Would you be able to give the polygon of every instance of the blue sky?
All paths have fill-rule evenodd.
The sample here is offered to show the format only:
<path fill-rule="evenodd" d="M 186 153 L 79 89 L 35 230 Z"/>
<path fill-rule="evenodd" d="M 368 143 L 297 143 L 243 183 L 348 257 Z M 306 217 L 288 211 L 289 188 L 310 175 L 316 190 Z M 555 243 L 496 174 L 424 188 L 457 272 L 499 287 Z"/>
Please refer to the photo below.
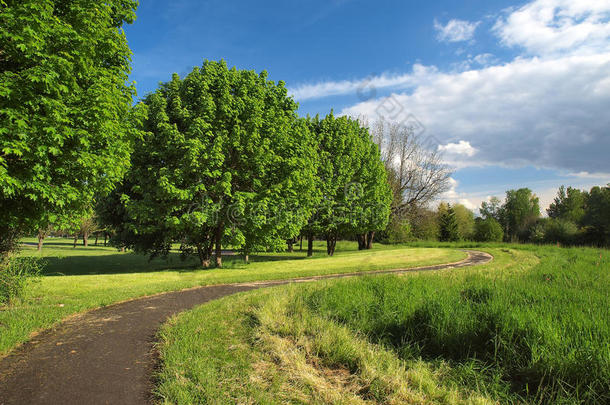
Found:
<path fill-rule="evenodd" d="M 133 54 L 133 75 L 140 97 L 154 90 L 160 81 L 168 81 L 174 71 L 184 76 L 204 59 L 222 59 L 239 68 L 268 71 L 272 80 L 284 80 L 299 104 L 301 114 L 325 114 L 332 108 L 337 113 L 378 119 L 384 110 L 384 119 L 403 119 L 380 108 L 390 102 L 406 116 L 416 117 L 424 129 L 421 136 L 433 140 L 455 170 L 451 189 L 443 198 L 474 208 L 491 195 L 501 195 L 509 188 L 530 186 L 547 205 L 561 183 L 585 188 L 610 182 L 610 113 L 610 0 L 452 1 L 366 1 L 348 0 L 302 1 L 292 0 L 257 2 L 243 1 L 141 0 L 136 23 L 124 28 Z"/>

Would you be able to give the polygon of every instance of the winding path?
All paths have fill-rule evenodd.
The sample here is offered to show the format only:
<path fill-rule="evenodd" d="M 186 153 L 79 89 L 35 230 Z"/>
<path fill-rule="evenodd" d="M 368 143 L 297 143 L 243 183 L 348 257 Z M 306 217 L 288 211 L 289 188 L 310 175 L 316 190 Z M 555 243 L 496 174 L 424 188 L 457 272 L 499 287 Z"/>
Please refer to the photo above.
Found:
<path fill-rule="evenodd" d="M 53 329 L 45 331 L 0 361 L 0 405 L 19 404 L 33 405 L 38 404 L 149 404 L 152 399 L 155 335 L 160 325 L 170 316 L 198 305 L 234 293 L 283 284 L 368 275 L 449 269 L 485 263 L 493 259 L 491 255 L 477 251 L 467 251 L 468 257 L 460 262 L 414 268 L 330 275 L 271 281 L 208 286 L 145 297 L 97 309 L 69 318 Z"/>

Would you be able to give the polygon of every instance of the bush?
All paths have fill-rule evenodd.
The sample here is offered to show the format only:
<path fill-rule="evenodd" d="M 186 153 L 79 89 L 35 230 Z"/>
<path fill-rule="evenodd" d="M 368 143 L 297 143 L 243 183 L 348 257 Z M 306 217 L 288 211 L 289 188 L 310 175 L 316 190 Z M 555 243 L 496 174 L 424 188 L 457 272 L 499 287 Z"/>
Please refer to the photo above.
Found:
<path fill-rule="evenodd" d="M 481 242 L 499 242 L 503 241 L 504 233 L 501 226 L 498 221 L 491 217 L 484 220 L 480 219 L 476 221 L 475 226 L 475 240 Z"/>
<path fill-rule="evenodd" d="M 410 223 L 407 219 L 401 218 L 392 217 L 388 226 L 386 230 L 387 234 L 387 241 L 390 243 L 403 243 L 411 241 L 414 239 Z"/>
<path fill-rule="evenodd" d="M 23 296 L 23 293 L 28 284 L 39 276 L 42 268 L 40 259 L 33 257 L 21 257 L 19 258 L 13 258 L 0 267 L 0 305 L 7 304 L 15 299 Z"/>

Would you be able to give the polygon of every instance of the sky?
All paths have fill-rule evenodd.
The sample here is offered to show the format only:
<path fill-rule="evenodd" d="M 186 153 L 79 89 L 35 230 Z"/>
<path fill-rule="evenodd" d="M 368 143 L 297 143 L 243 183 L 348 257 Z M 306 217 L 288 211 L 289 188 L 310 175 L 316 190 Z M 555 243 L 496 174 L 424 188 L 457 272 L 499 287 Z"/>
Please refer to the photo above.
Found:
<path fill-rule="evenodd" d="M 474 209 L 491 196 L 503 197 L 507 189 L 530 187 L 540 198 L 543 212 L 562 184 L 584 189 L 610 183 L 610 0 L 532 0 L 528 1 L 480 0 L 401 1 L 377 0 L 271 1 L 171 0 L 141 0 L 135 23 L 124 28 L 133 54 L 132 77 L 140 98 L 155 90 L 159 83 L 169 81 L 173 72 L 184 76 L 205 60 L 224 60 L 240 69 L 267 70 L 271 80 L 283 80 L 299 106 L 300 115 L 325 115 L 332 109 L 335 114 L 398 122 L 413 127 L 426 145 L 443 153 L 446 163 L 454 169 L 450 189 L 441 198 Z"/>

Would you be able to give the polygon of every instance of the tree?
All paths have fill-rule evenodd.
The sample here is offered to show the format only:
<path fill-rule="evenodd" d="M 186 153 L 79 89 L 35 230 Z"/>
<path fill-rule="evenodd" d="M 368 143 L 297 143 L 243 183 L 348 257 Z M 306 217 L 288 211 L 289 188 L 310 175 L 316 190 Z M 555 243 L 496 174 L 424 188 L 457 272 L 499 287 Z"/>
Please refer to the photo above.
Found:
<path fill-rule="evenodd" d="M 498 221 L 490 216 L 484 219 L 479 217 L 475 222 L 475 227 L 474 240 L 481 242 L 500 242 L 503 240 L 504 234 L 502 227 Z"/>
<path fill-rule="evenodd" d="M 18 240 L 24 233 L 38 229 L 46 214 L 69 215 L 90 204 L 95 191 L 109 191 L 125 172 L 129 162 L 132 135 L 131 108 L 135 87 L 127 84 L 131 53 L 121 26 L 135 20 L 136 0 L 109 0 L 104 2 L 55 0 L 3 0 L 0 7 L 0 154 L 0 255 L 5 255 L 15 247 Z"/>
<path fill-rule="evenodd" d="M 589 243 L 595 244 L 601 246 L 610 244 L 610 184 L 604 187 L 593 187 L 589 192 L 585 202 L 585 213 L 581 222 L 585 228 L 586 235 Z"/>
<path fill-rule="evenodd" d="M 323 234 L 327 241 L 327 253 L 333 256 L 337 239 L 340 234 L 358 234 L 361 248 L 371 247 L 374 231 L 385 228 L 387 224 L 391 199 L 391 194 L 384 169 L 377 146 L 373 143 L 368 130 L 357 121 L 347 117 L 335 117 L 332 112 L 323 119 L 315 118 L 310 121 L 312 132 L 317 136 L 319 162 L 317 178 L 317 187 L 320 192 L 321 199 L 304 230 L 309 240 L 308 255 L 310 255 L 314 234 Z"/>
<path fill-rule="evenodd" d="M 447 242 L 460 241 L 460 236 L 455 212 L 453 208 L 450 204 L 441 203 L 439 206 L 439 240 Z"/>
<path fill-rule="evenodd" d="M 470 240 L 474 237 L 475 225 L 474 213 L 463 205 L 461 204 L 454 204 L 452 207 L 455 213 L 456 221 L 458 225 L 458 231 L 461 239 L 466 240 Z"/>
<path fill-rule="evenodd" d="M 506 200 L 502 209 L 504 218 L 505 234 L 509 241 L 518 240 L 526 240 L 529 229 L 536 221 L 540 216 L 539 198 L 534 195 L 530 189 L 526 188 L 522 188 L 517 190 L 510 190 L 506 192 Z"/>
<path fill-rule="evenodd" d="M 563 185 L 559 189 L 557 196 L 547 210 L 547 212 L 550 218 L 560 219 L 572 222 L 576 224 L 580 224 L 585 214 L 585 201 L 588 193 L 568 186 L 567 191 Z"/>
<path fill-rule="evenodd" d="M 415 238 L 423 240 L 438 240 L 439 236 L 439 223 L 438 212 L 425 207 L 417 207 L 412 212 L 410 223 L 412 227 L 412 231 Z"/>
<path fill-rule="evenodd" d="M 479 210 L 480 214 L 483 219 L 491 218 L 495 219 L 499 223 L 503 223 L 503 212 L 502 203 L 500 199 L 494 196 L 487 201 L 483 201 Z"/>
<path fill-rule="evenodd" d="M 275 83 L 266 79 L 268 74 L 228 68 L 225 62 L 204 61 L 202 68 L 196 68 L 182 80 L 176 73 L 171 80 L 145 99 L 148 115 L 144 122 L 142 139 L 136 145 L 132 159 L 132 168 L 113 199 L 120 202 L 124 208 L 115 209 L 125 220 L 118 227 L 114 243 L 154 255 L 168 253 L 173 242 L 180 242 L 183 254 L 197 253 L 202 266 L 209 266 L 214 246 L 217 266 L 221 266 L 222 244 L 229 242 L 247 256 L 253 248 L 281 249 L 287 239 L 297 235 L 317 201 L 314 178 L 316 172 L 315 139 L 311 136 L 306 123 L 296 117 L 297 104 L 288 96 L 283 82 Z"/>
<path fill-rule="evenodd" d="M 424 207 L 448 189 L 452 170 L 442 161 L 442 157 L 436 146 L 429 147 L 419 135 L 411 127 L 397 123 L 388 122 L 382 119 L 374 122 L 371 131 L 374 141 L 381 151 L 381 156 L 385 166 L 393 196 L 392 205 L 392 215 L 413 217 L 412 212 L 416 211 L 417 207 Z"/>

